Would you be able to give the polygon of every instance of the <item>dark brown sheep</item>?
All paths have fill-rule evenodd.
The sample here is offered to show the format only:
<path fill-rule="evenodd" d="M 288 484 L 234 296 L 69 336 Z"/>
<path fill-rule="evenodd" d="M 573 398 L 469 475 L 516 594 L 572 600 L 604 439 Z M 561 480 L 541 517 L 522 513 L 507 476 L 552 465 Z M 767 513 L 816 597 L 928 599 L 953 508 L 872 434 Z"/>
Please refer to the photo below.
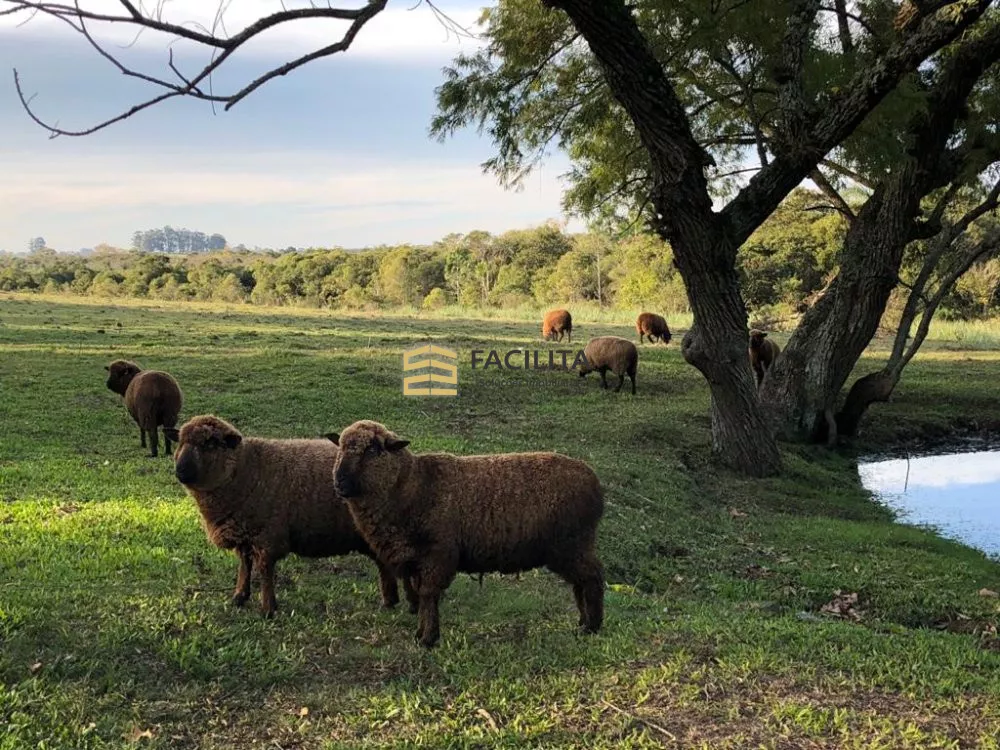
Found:
<path fill-rule="evenodd" d="M 751 365 L 755 373 L 757 385 L 759 388 L 766 373 L 780 353 L 781 349 L 777 343 L 767 338 L 768 333 L 755 329 L 750 329 L 749 354 Z"/>
<path fill-rule="evenodd" d="M 640 344 L 643 343 L 643 335 L 647 336 L 650 343 L 654 343 L 654 339 L 658 339 L 666 345 L 670 342 L 672 335 L 664 317 L 651 312 L 643 312 L 638 317 L 636 323 L 636 330 L 639 336 Z"/>
<path fill-rule="evenodd" d="M 339 450 L 326 439 L 279 440 L 244 437 L 234 426 L 213 415 L 198 415 L 187 422 L 172 436 L 179 442 L 175 457 L 175 475 L 198 505 L 208 540 L 222 549 L 233 549 L 240 560 L 233 605 L 243 606 L 250 597 L 251 567 L 255 566 L 261 579 L 261 611 L 270 618 L 277 609 L 274 585 L 276 563 L 290 553 L 313 558 L 359 553 L 374 559 L 379 571 L 383 606 L 393 607 L 400 601 L 396 581 L 389 569 L 380 563 L 356 529 L 344 501 L 337 496 L 329 476 Z M 412 612 L 416 612 L 416 596 L 407 582 L 403 581 Z"/>
<path fill-rule="evenodd" d="M 593 470 L 584 462 L 554 453 L 522 453 L 470 456 L 443 454 L 414 454 L 405 448 L 410 441 L 400 439 L 381 424 L 367 420 L 353 423 L 339 436 L 333 433 L 327 436 L 341 448 L 333 469 L 333 483 L 347 502 L 358 529 L 380 557 L 399 575 L 412 576 L 419 596 L 418 641 L 429 648 L 439 640 L 439 598 L 458 572 L 480 574 L 489 572 L 514 573 L 545 566 L 571 584 L 579 612 L 579 623 L 584 632 L 597 632 L 603 623 L 603 569 L 595 551 L 597 527 L 603 513 L 602 488 Z"/>
<path fill-rule="evenodd" d="M 584 350 L 584 356 L 588 362 L 580 367 L 579 373 L 580 378 L 594 371 L 600 372 L 601 377 L 601 388 L 608 389 L 606 374 L 609 370 L 619 376 L 619 383 L 614 392 L 620 392 L 626 375 L 630 377 L 632 388 L 632 394 L 636 394 L 636 376 L 638 356 L 637 349 L 632 342 L 620 337 L 612 336 L 596 337 L 590 340 Z"/>
<path fill-rule="evenodd" d="M 544 340 L 548 340 L 553 339 L 561 342 L 564 334 L 568 336 L 568 343 L 572 342 L 572 318 L 570 312 L 564 309 L 548 311 L 543 318 L 542 329 L 542 336 Z"/>
<path fill-rule="evenodd" d="M 171 440 L 167 435 L 167 430 L 176 426 L 183 401 L 182 392 L 176 380 L 168 373 L 141 369 L 136 363 L 125 360 L 117 360 L 104 368 L 109 372 L 106 384 L 111 391 L 123 396 L 126 408 L 141 430 L 141 447 L 146 447 L 147 433 L 149 437 L 151 456 L 158 457 L 158 443 L 157 428 L 162 426 L 164 430 L 165 452 L 168 457 L 171 453 Z"/>

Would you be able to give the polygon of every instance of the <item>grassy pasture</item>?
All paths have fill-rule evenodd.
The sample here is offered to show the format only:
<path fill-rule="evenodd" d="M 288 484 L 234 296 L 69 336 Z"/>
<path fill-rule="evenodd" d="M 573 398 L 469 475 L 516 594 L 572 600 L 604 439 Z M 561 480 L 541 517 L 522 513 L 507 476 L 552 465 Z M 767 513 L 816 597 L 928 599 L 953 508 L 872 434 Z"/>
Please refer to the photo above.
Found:
<path fill-rule="evenodd" d="M 978 595 L 980 588 L 1000 590 L 1000 564 L 931 531 L 899 525 L 858 486 L 852 457 L 810 447 L 787 447 L 785 475 L 762 481 L 737 478 L 711 463 L 707 387 L 672 345 L 641 348 L 637 396 L 600 392 L 595 374 L 581 380 L 574 373 L 470 368 L 470 349 L 565 348 L 539 341 L 537 321 L 405 315 L 347 316 L 314 311 L 35 298 L 0 295 L 0 750 L 28 748 L 665 747 L 998 747 L 1000 696 L 999 600 Z M 430 653 L 414 644 L 415 617 L 378 609 L 375 566 L 357 557 L 279 564 L 279 615 L 272 621 L 228 607 L 236 559 L 207 545 L 193 504 L 173 478 L 169 458 L 148 459 L 119 398 L 104 388 L 104 364 L 120 356 L 171 371 L 185 388 L 184 418 L 211 411 L 234 422 L 248 435 L 317 436 L 361 418 L 377 418 L 413 441 L 413 449 L 464 453 L 554 449 L 590 462 L 605 485 L 607 508 L 598 546 L 608 574 L 605 630 L 595 638 L 576 635 L 572 594 L 549 573 L 456 580 L 442 603 L 442 643 Z M 994 328 L 942 325 L 912 365 L 893 403 L 876 409 L 865 430 L 867 448 L 999 418 L 1000 337 Z M 406 398 L 401 393 L 401 350 L 429 339 L 460 350 L 458 398 Z M 573 342 L 609 332 L 635 338 L 628 322 L 578 320 Z M 859 621 L 827 617 L 820 611 L 838 592 L 858 594 Z M 858 369 L 875 369 L 886 343 L 877 341 Z"/>

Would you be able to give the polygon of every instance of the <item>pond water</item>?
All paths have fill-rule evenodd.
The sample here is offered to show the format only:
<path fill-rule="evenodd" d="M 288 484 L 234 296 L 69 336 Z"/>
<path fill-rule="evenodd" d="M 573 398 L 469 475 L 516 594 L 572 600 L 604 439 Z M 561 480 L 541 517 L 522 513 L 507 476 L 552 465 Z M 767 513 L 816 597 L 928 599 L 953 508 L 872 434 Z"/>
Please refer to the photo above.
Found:
<path fill-rule="evenodd" d="M 886 504 L 899 512 L 900 522 L 933 526 L 944 536 L 960 541 L 994 556 L 1000 555 L 1000 450 L 991 450 L 876 461 L 859 464 L 859 473 L 863 486 L 876 494 Z"/>

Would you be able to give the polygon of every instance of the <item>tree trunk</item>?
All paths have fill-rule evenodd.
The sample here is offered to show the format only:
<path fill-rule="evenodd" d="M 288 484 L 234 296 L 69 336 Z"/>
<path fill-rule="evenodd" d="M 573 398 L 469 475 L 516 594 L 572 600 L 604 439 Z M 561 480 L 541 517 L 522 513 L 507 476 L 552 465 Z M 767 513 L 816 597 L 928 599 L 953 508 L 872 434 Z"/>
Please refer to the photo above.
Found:
<path fill-rule="evenodd" d="M 629 115 L 650 158 L 653 186 L 650 200 L 655 211 L 657 232 L 672 245 L 676 265 L 685 283 L 694 315 L 694 324 L 681 345 L 685 358 L 705 375 L 712 393 L 713 450 L 726 465 L 753 476 L 772 475 L 780 470 L 781 460 L 776 441 L 765 425 L 749 365 L 747 319 L 735 265 L 737 243 L 727 230 L 725 219 L 713 211 L 704 169 L 712 160 L 693 137 L 684 109 L 628 8 L 619 0 L 544 0 L 548 5 L 563 8 L 589 45 L 613 93 Z"/>
<path fill-rule="evenodd" d="M 762 384 L 761 399 L 770 405 L 768 412 L 772 428 L 787 439 L 832 440 L 837 436 L 829 436 L 825 414 L 836 409 L 839 395 L 862 354 L 875 334 L 890 296 L 897 283 L 904 248 L 912 235 L 912 221 L 918 210 L 922 191 L 913 189 L 915 167 L 900 170 L 894 178 L 880 186 L 862 209 L 848 231 L 841 260 L 841 271 L 813 307 L 809 309 Z"/>
<path fill-rule="evenodd" d="M 861 419 L 872 404 L 888 402 L 899 380 L 900 372 L 897 368 L 888 368 L 866 375 L 856 381 L 849 391 L 842 408 L 836 415 L 836 430 L 841 436 L 852 437 L 856 436 Z"/>

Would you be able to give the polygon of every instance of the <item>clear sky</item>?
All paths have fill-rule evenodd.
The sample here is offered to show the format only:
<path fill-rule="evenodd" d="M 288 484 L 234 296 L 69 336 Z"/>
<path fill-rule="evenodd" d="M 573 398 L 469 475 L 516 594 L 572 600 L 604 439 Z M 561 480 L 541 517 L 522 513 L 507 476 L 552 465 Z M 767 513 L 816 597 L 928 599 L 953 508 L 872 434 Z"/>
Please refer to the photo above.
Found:
<path fill-rule="evenodd" d="M 214 114 L 208 102 L 171 100 L 90 137 L 52 139 L 26 116 L 16 97 L 11 70 L 16 66 L 39 114 L 67 128 L 81 128 L 112 115 L 154 91 L 150 86 L 122 76 L 77 34 L 55 21 L 38 18 L 19 28 L 0 18 L 0 250 L 24 251 L 31 237 L 42 236 L 55 249 L 70 251 L 104 242 L 128 247 L 132 231 L 168 225 L 224 234 L 231 244 L 268 247 L 341 245 L 355 247 L 384 243 L 429 242 L 448 233 L 483 229 L 496 232 L 560 218 L 561 175 L 569 163 L 558 153 L 519 192 L 505 191 L 478 166 L 492 153 L 489 142 L 470 131 L 441 144 L 426 137 L 442 69 L 457 52 L 474 50 L 476 41 L 448 35 L 426 6 L 392 0 L 388 10 L 367 25 L 349 52 L 313 63 L 266 85 L 227 113 Z M 340 37 L 339 22 L 306 21 L 268 36 L 229 61 L 215 82 L 217 91 L 246 81 L 274 64 Z M 132 33 L 102 30 L 99 37 L 131 64 L 166 78 L 168 37 L 145 33 L 126 51 Z M 256 16 L 282 8 L 280 0 L 233 0 L 226 18 L 230 34 Z M 166 5 L 166 20 L 210 22 L 216 4 L 211 0 L 174 0 Z M 443 0 L 438 6 L 468 28 L 474 27 L 483 0 Z M 180 43 L 174 46 L 175 60 L 185 72 L 198 69 L 208 53 Z M 121 6 L 113 0 L 81 0 L 83 8 L 113 10 Z M 285 0 L 288 8 L 308 3 Z"/>

